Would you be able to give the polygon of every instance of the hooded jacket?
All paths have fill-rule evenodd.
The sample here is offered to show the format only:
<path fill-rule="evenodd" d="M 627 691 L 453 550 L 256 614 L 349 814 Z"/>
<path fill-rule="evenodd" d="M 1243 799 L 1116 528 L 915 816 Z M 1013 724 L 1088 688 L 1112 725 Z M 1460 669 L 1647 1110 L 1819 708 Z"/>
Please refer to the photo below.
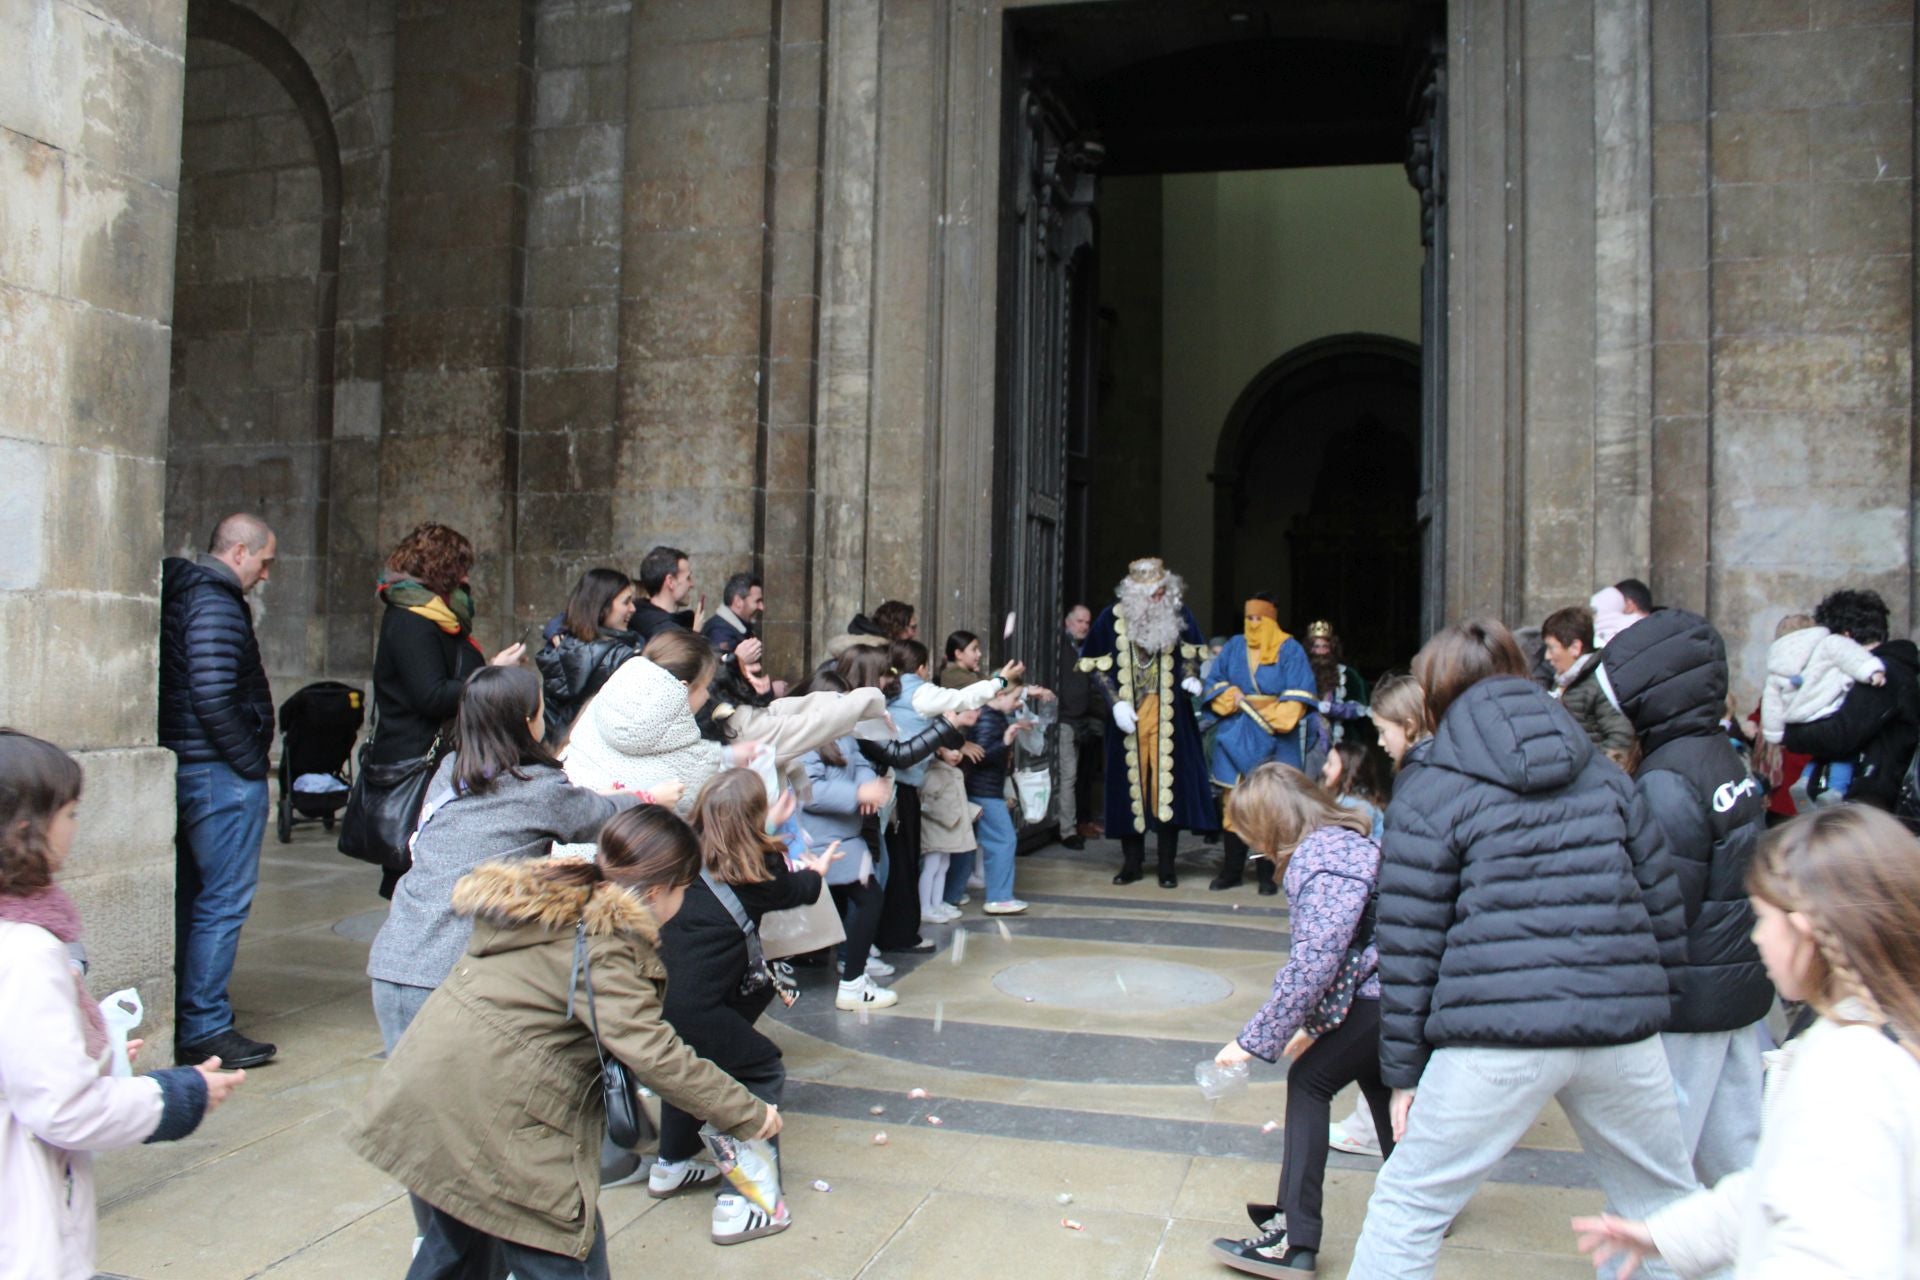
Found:
<path fill-rule="evenodd" d="M 1624 753 L 1630 749 L 1635 739 L 1633 727 L 1623 714 L 1609 701 L 1597 680 L 1599 653 L 1583 655 L 1564 680 L 1556 676 L 1559 700 L 1603 752 Z"/>
<path fill-rule="evenodd" d="M 1776 639 L 1769 648 L 1760 719 L 1765 740 L 1777 744 L 1781 742 L 1787 722 L 1802 723 L 1824 717 L 1839 709 L 1852 685 L 1873 680 L 1884 673 L 1885 663 L 1855 641 L 1817 625 L 1793 631 Z"/>
<path fill-rule="evenodd" d="M 1856 769 L 1846 798 L 1891 811 L 1920 739 L 1920 651 L 1912 641 L 1901 639 L 1884 642 L 1871 651 L 1885 663 L 1886 685 L 1856 683 L 1834 714 L 1815 721 L 1787 725 L 1781 742 L 1790 751 L 1801 752 L 1822 761 L 1851 761 Z"/>
<path fill-rule="evenodd" d="M 1448 708 L 1433 739 L 1404 761 L 1386 820 L 1378 913 L 1382 1014 L 1381 1062 L 1384 1081 L 1395 1088 L 1415 1088 L 1433 1049 L 1448 1046 L 1567 1047 L 1631 1044 L 1665 1028 L 1671 1011 L 1670 974 L 1683 958 L 1681 903 L 1658 831 L 1626 776 L 1603 756 L 1551 696 L 1524 677 L 1498 677 L 1471 686 Z"/>
<path fill-rule="evenodd" d="M 598 693 L 615 670 L 640 652 L 646 642 L 635 632 L 602 627 L 594 640 L 584 642 L 571 633 L 561 633 L 555 641 L 535 651 L 535 660 L 543 681 L 543 699 L 547 741 L 558 741 L 585 703 Z"/>
<path fill-rule="evenodd" d="M 1766 1016 L 1774 991 L 1750 937 L 1755 919 L 1745 890 L 1745 874 L 1764 824 L 1765 795 L 1720 728 L 1729 688 L 1724 639 L 1703 617 L 1679 609 L 1661 609 L 1616 636 L 1602 655 L 1601 678 L 1641 739 L 1642 755 L 1634 783 L 1664 839 L 1686 916 L 1686 961 L 1675 986 L 1672 1032 L 1714 1032 L 1744 1028 Z"/>
<path fill-rule="evenodd" d="M 668 671 L 641 655 L 621 665 L 576 719 L 563 752 L 566 775 L 576 785 L 599 790 L 645 790 L 668 780 L 682 781 L 685 789 L 676 809 L 682 817 L 689 816 L 701 785 L 722 768 L 722 744 L 704 739 L 688 702 L 688 688 Z M 577 852 L 590 856 L 591 848 Z"/>
<path fill-rule="evenodd" d="M 612 882 L 582 888 L 545 879 L 546 862 L 486 865 L 462 879 L 453 897 L 455 909 L 474 918 L 469 950 L 420 1011 L 353 1118 L 347 1139 L 352 1149 L 424 1200 L 484 1233 L 550 1252 L 584 1258 L 593 1240 L 605 1119 L 601 1073 L 583 991 L 568 1009 L 577 927 L 584 920 L 600 1040 L 641 1082 L 674 1106 L 739 1136 L 750 1136 L 765 1119 L 766 1105 L 682 1042 L 661 1016 L 668 975 L 658 953 L 658 925 L 645 905 Z"/>
<path fill-rule="evenodd" d="M 165 559 L 162 574 L 158 744 L 175 752 L 182 764 L 222 762 L 247 779 L 265 779 L 274 730 L 274 708 L 249 609 L 237 578 L 179 556 Z"/>

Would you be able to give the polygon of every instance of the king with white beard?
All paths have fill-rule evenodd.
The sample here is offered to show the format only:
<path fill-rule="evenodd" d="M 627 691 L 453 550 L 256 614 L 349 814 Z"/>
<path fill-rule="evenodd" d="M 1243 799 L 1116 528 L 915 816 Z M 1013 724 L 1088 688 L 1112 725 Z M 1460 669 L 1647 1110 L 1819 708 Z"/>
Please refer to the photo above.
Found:
<path fill-rule="evenodd" d="M 1135 560 L 1116 589 L 1117 600 L 1100 613 L 1081 648 L 1080 668 L 1104 694 L 1114 731 L 1105 736 L 1107 757 L 1105 819 L 1107 833 L 1120 837 L 1124 862 L 1113 883 L 1126 884 L 1142 878 L 1146 833 L 1156 831 L 1159 884 L 1167 889 L 1177 886 L 1176 861 L 1179 829 L 1212 830 L 1216 825 L 1206 762 L 1193 702 L 1201 691 L 1200 670 L 1206 651 L 1194 617 L 1182 602 L 1184 583 L 1156 558 Z"/>

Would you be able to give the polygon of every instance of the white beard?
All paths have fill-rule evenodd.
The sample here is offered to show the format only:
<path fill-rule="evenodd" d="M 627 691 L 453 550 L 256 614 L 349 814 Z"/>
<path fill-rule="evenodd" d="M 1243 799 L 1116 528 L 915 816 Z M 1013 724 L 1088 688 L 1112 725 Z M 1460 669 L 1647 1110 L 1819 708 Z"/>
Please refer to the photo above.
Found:
<path fill-rule="evenodd" d="M 1178 575 L 1167 574 L 1165 595 L 1157 601 L 1152 596 L 1158 585 L 1148 586 L 1125 578 L 1117 588 L 1116 611 L 1126 626 L 1129 641 L 1140 649 L 1154 653 L 1168 652 L 1177 643 L 1183 630 L 1183 604 L 1184 582 Z"/>

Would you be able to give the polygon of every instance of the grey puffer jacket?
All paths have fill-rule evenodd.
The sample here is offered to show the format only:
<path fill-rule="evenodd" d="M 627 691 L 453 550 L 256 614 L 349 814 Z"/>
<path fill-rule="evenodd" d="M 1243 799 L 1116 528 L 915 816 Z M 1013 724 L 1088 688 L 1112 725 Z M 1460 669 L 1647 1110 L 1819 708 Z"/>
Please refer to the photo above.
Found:
<path fill-rule="evenodd" d="M 1670 1013 L 1671 972 L 1683 960 L 1681 901 L 1660 835 L 1628 778 L 1599 752 L 1547 692 L 1523 677 L 1500 677 L 1474 684 L 1447 709 L 1435 736 L 1404 763 L 1386 819 L 1378 914 L 1382 1015 L 1381 1063 L 1386 1084 L 1415 1088 L 1433 1049 L 1453 1045 L 1532 1047 L 1602 1046 L 1637 1041 L 1665 1029 Z"/>
<path fill-rule="evenodd" d="M 1750 936 L 1755 920 L 1745 888 L 1745 875 L 1764 823 L 1764 791 L 1732 747 L 1719 722 L 1727 699 L 1728 673 L 1724 640 L 1704 618 L 1682 610 L 1662 609 L 1617 635 L 1602 653 L 1602 676 L 1639 735 L 1643 751 L 1635 782 L 1665 840 L 1683 904 L 1687 931 L 1686 963 L 1675 988 L 1672 1032 L 1732 1031 L 1765 1018 L 1775 993 Z"/>

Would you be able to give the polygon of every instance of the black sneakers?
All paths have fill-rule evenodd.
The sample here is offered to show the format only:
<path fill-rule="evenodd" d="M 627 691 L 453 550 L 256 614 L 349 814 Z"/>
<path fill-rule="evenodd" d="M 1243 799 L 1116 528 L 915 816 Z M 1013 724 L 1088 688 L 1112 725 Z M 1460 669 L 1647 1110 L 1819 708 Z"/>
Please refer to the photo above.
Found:
<path fill-rule="evenodd" d="M 275 1045 L 252 1040 L 231 1027 L 206 1040 L 195 1044 L 176 1044 L 176 1065 L 197 1066 L 212 1058 L 220 1058 L 222 1069 L 243 1069 L 256 1067 L 272 1061 L 278 1051 Z"/>
<path fill-rule="evenodd" d="M 1287 1245 L 1284 1218 L 1276 1214 L 1260 1224 L 1262 1233 L 1244 1240 L 1216 1239 L 1208 1249 L 1215 1259 L 1238 1271 L 1259 1276 L 1286 1278 L 1313 1276 L 1317 1271 L 1317 1251 Z"/>

